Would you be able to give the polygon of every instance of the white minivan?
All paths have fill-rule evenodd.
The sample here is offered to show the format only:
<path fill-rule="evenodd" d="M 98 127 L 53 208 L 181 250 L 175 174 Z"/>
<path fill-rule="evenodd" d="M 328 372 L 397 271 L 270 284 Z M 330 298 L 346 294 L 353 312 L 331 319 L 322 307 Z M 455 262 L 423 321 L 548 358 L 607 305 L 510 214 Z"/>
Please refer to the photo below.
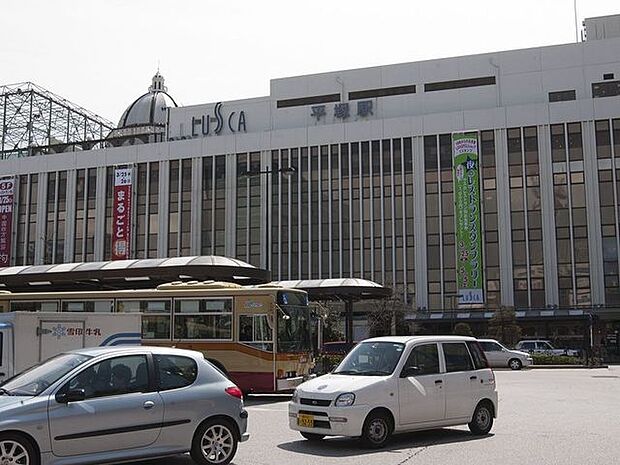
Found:
<path fill-rule="evenodd" d="M 361 437 L 365 446 L 382 447 L 394 433 L 466 424 L 474 435 L 485 435 L 490 431 L 497 413 L 497 394 L 494 375 L 478 342 L 474 338 L 457 336 L 401 336 L 372 338 L 361 342 L 353 349 L 333 372 L 301 384 L 296 390 L 289 405 L 289 422 L 291 429 L 299 431 L 307 440 L 320 440 L 329 435 Z"/>

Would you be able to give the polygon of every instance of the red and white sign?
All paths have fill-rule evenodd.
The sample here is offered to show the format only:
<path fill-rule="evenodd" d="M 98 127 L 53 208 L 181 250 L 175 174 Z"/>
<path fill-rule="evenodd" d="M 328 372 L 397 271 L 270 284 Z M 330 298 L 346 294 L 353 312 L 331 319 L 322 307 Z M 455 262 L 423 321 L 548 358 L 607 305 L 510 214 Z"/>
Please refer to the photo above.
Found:
<path fill-rule="evenodd" d="M 122 260 L 130 258 L 131 209 L 132 179 L 132 168 L 117 168 L 114 173 L 114 187 L 112 237 L 112 260 Z"/>
<path fill-rule="evenodd" d="M 0 267 L 6 267 L 10 265 L 13 215 L 14 201 L 15 181 L 14 177 L 0 179 Z"/>

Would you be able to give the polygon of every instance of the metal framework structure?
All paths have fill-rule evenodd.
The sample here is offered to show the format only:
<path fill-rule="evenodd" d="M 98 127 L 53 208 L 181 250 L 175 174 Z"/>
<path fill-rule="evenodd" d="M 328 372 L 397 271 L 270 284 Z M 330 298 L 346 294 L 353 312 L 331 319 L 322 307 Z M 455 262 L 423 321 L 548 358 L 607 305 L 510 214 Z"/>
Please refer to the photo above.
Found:
<path fill-rule="evenodd" d="M 1 159 L 96 148 L 102 144 L 103 140 L 115 126 L 113 123 L 65 99 L 30 82 L 0 86 L 0 155 Z"/>

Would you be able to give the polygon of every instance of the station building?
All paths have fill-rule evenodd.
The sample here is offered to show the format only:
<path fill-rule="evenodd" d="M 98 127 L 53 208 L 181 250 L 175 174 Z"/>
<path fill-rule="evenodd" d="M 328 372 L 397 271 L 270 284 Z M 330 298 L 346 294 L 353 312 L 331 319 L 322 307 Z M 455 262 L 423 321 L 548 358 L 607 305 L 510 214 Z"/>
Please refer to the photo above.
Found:
<path fill-rule="evenodd" d="M 409 318 L 430 321 L 447 316 L 465 320 L 472 315 L 456 305 L 457 287 L 452 152 L 452 133 L 473 130 L 479 139 L 484 303 L 471 309 L 483 318 L 501 306 L 515 307 L 519 315 L 554 323 L 559 318 L 599 313 L 611 321 L 620 319 L 620 16 L 586 19 L 585 40 L 577 43 L 357 69 L 271 80 L 269 96 L 178 107 L 158 71 L 148 91 L 127 107 L 118 124 L 99 140 L 41 144 L 20 148 L 3 148 L 0 176 L 16 176 L 9 266 L 111 260 L 113 252 L 115 169 L 131 168 L 132 178 L 129 259 L 222 254 L 270 270 L 275 281 L 356 277 L 371 280 L 392 288 L 404 305 Z M 605 329 L 618 331 L 618 322 Z"/>

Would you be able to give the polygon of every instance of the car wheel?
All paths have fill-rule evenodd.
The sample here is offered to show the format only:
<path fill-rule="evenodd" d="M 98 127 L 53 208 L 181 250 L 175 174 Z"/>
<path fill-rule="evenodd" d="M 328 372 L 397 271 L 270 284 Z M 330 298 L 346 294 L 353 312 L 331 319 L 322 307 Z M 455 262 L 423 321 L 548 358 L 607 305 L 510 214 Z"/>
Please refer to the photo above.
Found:
<path fill-rule="evenodd" d="M 514 358 L 509 360 L 509 367 L 513 370 L 520 370 L 522 367 L 522 362 L 518 359 Z"/>
<path fill-rule="evenodd" d="M 190 453 L 193 460 L 200 465 L 226 465 L 232 460 L 236 452 L 238 444 L 238 439 L 234 428 L 230 422 L 224 419 L 215 419 L 203 423 L 197 430 L 194 436 Z"/>
<path fill-rule="evenodd" d="M 471 421 L 468 425 L 471 432 L 475 435 L 484 435 L 488 434 L 492 427 L 493 423 L 493 413 L 491 408 L 488 402 L 480 402 L 477 406 L 474 412 L 473 417 Z"/>
<path fill-rule="evenodd" d="M 322 440 L 325 436 L 326 435 L 312 433 L 302 432 L 299 433 L 306 439 L 310 441 L 318 441 Z"/>
<path fill-rule="evenodd" d="M 40 459 L 30 441 L 18 435 L 12 434 L 0 434 L 0 463 L 4 464 L 5 463 L 13 465 L 39 465 Z"/>
<path fill-rule="evenodd" d="M 392 433 L 392 423 L 387 415 L 383 413 L 378 412 L 376 413 L 371 413 L 366 419 L 364 423 L 361 438 L 364 446 L 371 448 L 382 448 L 388 441 Z"/>

